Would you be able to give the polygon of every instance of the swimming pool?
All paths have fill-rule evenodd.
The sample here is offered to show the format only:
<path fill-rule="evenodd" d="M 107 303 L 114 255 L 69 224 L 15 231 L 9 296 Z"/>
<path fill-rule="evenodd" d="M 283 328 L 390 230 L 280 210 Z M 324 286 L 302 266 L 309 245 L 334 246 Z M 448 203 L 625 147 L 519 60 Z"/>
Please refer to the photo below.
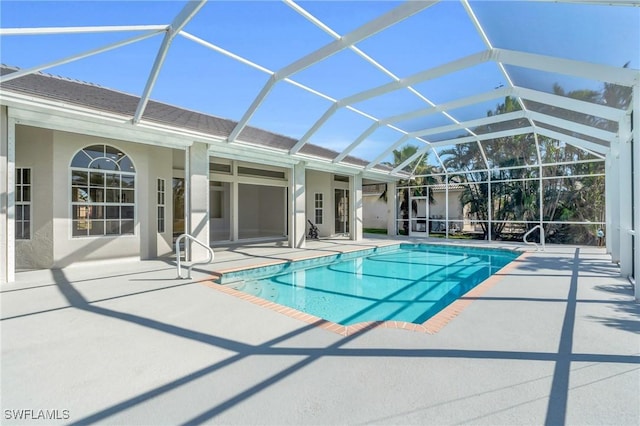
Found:
<path fill-rule="evenodd" d="M 283 271 L 268 277 L 252 278 L 250 274 L 245 276 L 243 280 L 229 285 L 233 289 L 328 320 L 344 326 L 370 321 L 402 321 L 419 324 L 424 322 L 516 258 L 520 254 L 509 250 L 443 246 L 423 244 L 403 244 L 389 248 L 367 251 L 359 255 L 350 255 L 348 259 L 342 259 L 340 255 L 333 258 L 314 260 L 315 263 L 328 262 L 318 266 L 288 264 Z M 256 271 L 256 275 L 265 274 L 263 270 Z"/>

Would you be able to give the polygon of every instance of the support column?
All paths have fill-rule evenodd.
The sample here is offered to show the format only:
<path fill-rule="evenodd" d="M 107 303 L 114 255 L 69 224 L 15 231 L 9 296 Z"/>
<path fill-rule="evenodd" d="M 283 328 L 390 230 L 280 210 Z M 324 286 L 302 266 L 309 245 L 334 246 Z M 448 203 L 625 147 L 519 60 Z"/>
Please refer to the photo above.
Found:
<path fill-rule="evenodd" d="M 363 209 L 362 186 L 362 174 L 358 174 L 349 178 L 350 185 L 351 201 L 351 221 L 352 223 L 350 235 L 350 240 L 359 241 L 363 239 Z"/>
<path fill-rule="evenodd" d="M 387 183 L 387 236 L 397 236 L 397 187 L 396 183 Z"/>
<path fill-rule="evenodd" d="M 448 175 L 449 174 L 445 173 L 445 239 L 449 239 L 450 220 L 449 213 L 450 215 L 449 208 L 449 182 Z M 429 199 L 426 201 L 429 202 Z"/>
<path fill-rule="evenodd" d="M 209 164 L 208 145 L 204 143 L 195 143 L 187 149 L 187 167 L 185 167 L 185 177 L 188 181 L 187 189 L 189 193 L 187 208 L 187 232 L 205 245 L 209 246 L 210 242 L 209 223 Z M 196 244 L 191 244 L 191 250 L 192 260 L 196 261 L 207 259 L 207 251 L 203 248 Z"/>
<path fill-rule="evenodd" d="M 301 162 L 293 166 L 289 182 L 291 197 L 290 201 L 289 238 L 289 246 L 295 248 L 304 248 L 306 244 L 306 231 L 307 227 L 306 218 L 306 185 L 305 181 L 306 169 L 306 162 Z"/>
<path fill-rule="evenodd" d="M 619 182 L 619 140 L 612 141 L 610 151 L 607 153 L 605 161 L 605 189 L 606 209 L 605 213 L 606 219 L 606 231 L 605 235 L 606 245 L 606 250 L 611 256 L 613 263 L 618 263 L 620 259 L 620 249 L 619 245 L 620 239 L 620 218 L 619 207 L 620 203 Z"/>
<path fill-rule="evenodd" d="M 231 241 L 239 241 L 239 184 L 235 178 L 231 185 L 231 207 L 230 211 L 231 219 L 231 233 L 230 237 Z M 233 176 L 237 178 L 237 174 L 235 172 Z M 234 161 L 234 170 L 236 170 Z"/>
<path fill-rule="evenodd" d="M 632 249 L 633 242 L 631 233 L 632 229 L 632 182 L 631 184 L 632 172 L 631 134 L 630 130 L 631 124 L 629 115 L 625 117 L 620 124 L 619 135 L 620 139 L 619 143 L 620 151 L 619 172 L 620 176 L 619 183 L 620 238 L 620 271 L 622 277 L 631 277 L 633 260 Z"/>
<path fill-rule="evenodd" d="M 543 243 L 543 238 L 546 238 L 545 234 L 544 221 L 544 190 L 543 171 L 542 160 L 540 152 L 540 146 L 537 133 L 533 133 L 536 149 L 537 158 L 538 164 L 538 198 L 539 220 L 538 224 L 540 227 L 540 235 L 541 243 Z"/>
<path fill-rule="evenodd" d="M 15 120 L 8 118 L 8 107 L 0 107 L 0 282 L 11 282 L 15 281 L 15 205 Z"/>
<path fill-rule="evenodd" d="M 488 170 L 488 178 L 487 182 L 488 188 L 487 195 L 488 193 L 487 210 L 488 216 L 487 231 L 488 229 L 487 235 L 488 241 L 492 241 L 492 225 L 493 203 L 492 199 L 491 176 L 491 172 L 492 171 Z"/>
<path fill-rule="evenodd" d="M 632 199 L 634 236 L 633 241 L 634 246 L 633 267 L 632 266 L 635 283 L 635 299 L 640 302 L 640 78 L 636 78 L 636 82 L 633 88 L 633 96 L 632 100 L 633 104 L 632 126 L 633 154 L 633 175 L 629 180 L 634 182 L 633 189 L 633 201 Z"/>

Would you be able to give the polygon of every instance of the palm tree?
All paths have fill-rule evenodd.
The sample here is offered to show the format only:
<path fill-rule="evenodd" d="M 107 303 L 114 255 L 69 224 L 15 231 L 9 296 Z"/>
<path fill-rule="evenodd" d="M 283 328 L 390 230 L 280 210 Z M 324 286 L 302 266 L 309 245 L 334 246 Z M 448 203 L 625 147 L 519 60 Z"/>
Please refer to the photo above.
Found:
<path fill-rule="evenodd" d="M 461 196 L 461 203 L 474 218 L 478 220 L 485 239 L 488 234 L 489 205 L 491 205 L 492 221 L 491 233 L 494 238 L 499 238 L 503 232 L 507 221 L 517 220 L 533 220 L 537 218 L 538 204 L 538 186 L 525 178 L 533 177 L 531 169 L 523 168 L 507 169 L 508 167 L 532 165 L 537 163 L 537 153 L 532 135 L 517 135 L 517 136 L 498 138 L 481 143 L 459 144 L 439 153 L 445 160 L 445 166 L 450 170 L 464 173 L 454 176 L 449 180 L 464 184 L 464 190 Z M 520 106 L 516 99 L 507 96 L 503 103 L 496 106 L 495 110 L 486 112 L 488 116 L 497 115 L 519 110 Z M 475 134 L 485 134 L 503 130 L 512 124 L 507 122 L 485 125 L 473 129 Z M 485 163 L 481 150 L 483 150 L 490 164 Z M 479 172 L 478 169 L 490 168 L 490 172 Z M 491 196 L 489 201 L 489 177 L 491 181 Z"/>

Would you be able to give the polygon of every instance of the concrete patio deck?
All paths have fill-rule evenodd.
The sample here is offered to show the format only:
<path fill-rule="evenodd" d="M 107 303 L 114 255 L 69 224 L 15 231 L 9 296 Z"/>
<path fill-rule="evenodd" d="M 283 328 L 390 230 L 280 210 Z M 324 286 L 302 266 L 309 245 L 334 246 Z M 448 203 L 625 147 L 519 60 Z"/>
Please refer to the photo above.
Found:
<path fill-rule="evenodd" d="M 348 241 L 313 241 L 302 252 L 271 244 L 216 248 L 216 263 L 208 269 L 194 271 L 192 280 L 176 280 L 175 267 L 167 261 L 125 262 L 74 267 L 61 270 L 20 272 L 15 283 L 1 285 L 1 390 L 2 424 L 363 424 L 585 424 L 638 425 L 640 421 L 640 310 L 628 281 L 618 277 L 618 270 L 601 248 L 548 246 L 546 252 L 528 252 L 492 286 L 435 335 L 374 327 L 345 337 L 233 297 L 197 282 L 216 271 L 389 243 L 382 239 L 367 239 L 355 245 Z M 17 416 L 55 415 L 59 420 L 17 420 Z"/>

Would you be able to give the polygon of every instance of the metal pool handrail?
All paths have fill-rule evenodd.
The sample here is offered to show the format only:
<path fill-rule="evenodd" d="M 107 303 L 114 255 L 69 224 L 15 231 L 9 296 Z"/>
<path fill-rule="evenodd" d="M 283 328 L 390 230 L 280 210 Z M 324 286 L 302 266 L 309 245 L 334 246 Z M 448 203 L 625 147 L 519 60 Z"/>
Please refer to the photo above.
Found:
<path fill-rule="evenodd" d="M 527 241 L 527 236 L 529 236 L 534 230 L 539 229 L 540 231 L 540 242 L 542 246 L 542 251 L 545 251 L 545 239 L 544 230 L 542 226 L 541 225 L 537 225 L 523 235 L 523 243 L 531 245 L 535 245 L 536 249 L 536 251 L 539 251 L 539 246 L 537 243 L 533 242 Z"/>
<path fill-rule="evenodd" d="M 175 243 L 176 247 L 177 271 L 178 279 L 191 279 L 191 270 L 193 266 L 198 265 L 203 265 L 208 264 L 212 262 L 214 258 L 214 253 L 212 249 L 208 246 L 189 234 L 182 234 L 177 238 Z M 188 270 L 187 277 L 183 277 L 181 273 L 180 241 L 186 238 L 196 243 L 208 251 L 208 258 L 206 262 L 195 262 L 188 266 Z M 186 246 L 185 251 L 186 253 Z"/>

